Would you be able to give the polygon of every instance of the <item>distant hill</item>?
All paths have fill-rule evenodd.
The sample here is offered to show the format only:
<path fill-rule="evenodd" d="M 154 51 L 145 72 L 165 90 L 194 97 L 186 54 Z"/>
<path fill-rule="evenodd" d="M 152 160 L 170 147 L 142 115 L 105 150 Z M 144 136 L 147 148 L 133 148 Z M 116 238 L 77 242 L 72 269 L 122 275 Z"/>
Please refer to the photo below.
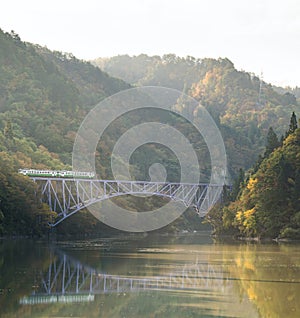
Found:
<path fill-rule="evenodd" d="M 156 85 L 174 88 L 191 95 L 205 106 L 214 118 L 223 135 L 229 160 L 229 169 L 232 176 L 236 175 L 240 168 L 248 169 L 256 161 L 258 156 L 263 151 L 268 128 L 272 125 L 277 134 L 283 134 L 288 128 L 286 124 L 292 111 L 297 111 L 299 104 L 293 92 L 281 91 L 262 81 L 252 74 L 237 71 L 232 62 L 227 59 L 197 59 L 192 57 L 180 58 L 172 54 L 150 57 L 144 54 L 136 57 L 120 56 L 109 59 L 98 59 L 97 63 L 102 69 L 89 62 L 80 60 L 71 54 L 51 51 L 46 48 L 22 41 L 19 35 L 14 32 L 6 33 L 0 30 L 0 234 L 39 234 L 53 215 L 45 212 L 46 206 L 36 203 L 33 193 L 34 185 L 24 177 L 17 174 L 17 169 L 23 167 L 59 169 L 70 168 L 72 148 L 75 136 L 80 124 L 89 110 L 97 103 L 108 96 L 137 85 Z M 112 176 L 109 167 L 111 152 L 116 141 L 129 126 L 147 120 L 161 120 L 164 114 L 159 112 L 151 117 L 148 112 L 128 116 L 124 119 L 117 120 L 97 147 L 96 166 L 106 178 Z M 160 157 L 160 162 L 166 165 L 170 172 L 170 179 L 176 179 L 177 161 L 168 150 L 149 145 L 137 150 L 132 163 L 132 169 L 137 178 L 149 178 L 147 168 Z M 64 222 L 59 231 L 72 231 L 76 233 L 99 229 L 98 223 L 87 213 L 83 212 L 72 220 Z M 191 132 L 188 137 L 194 138 L 202 166 L 201 174 L 207 178 L 209 174 L 209 161 L 207 149 L 199 136 Z M 171 116 L 165 116 L 164 120 L 184 129 L 186 124 L 179 119 Z M 128 205 L 128 201 L 120 198 L 120 204 Z M 155 205 L 157 200 L 148 201 L 150 207 Z M 134 207 L 139 203 L 134 202 L 130 205 Z"/>
<path fill-rule="evenodd" d="M 291 87 L 283 87 L 285 88 L 276 86 L 273 85 L 272 88 L 280 94 L 290 94 L 294 95 L 298 100 L 300 97 L 300 87 L 297 87 L 297 86 L 293 88 Z"/>
<path fill-rule="evenodd" d="M 181 91 L 184 89 L 189 89 L 192 85 L 201 75 L 201 60 L 191 57 L 181 58 L 173 54 L 167 54 L 161 57 L 159 56 L 149 56 L 145 54 L 142 54 L 137 56 L 121 55 L 110 58 L 99 58 L 91 62 L 98 66 L 113 76 L 120 78 L 131 84 L 138 85 L 155 85 L 174 88 Z"/>
<path fill-rule="evenodd" d="M 114 77 L 118 77 L 136 86 L 149 85 L 156 85 L 174 88 L 189 94 L 200 102 L 211 114 L 220 128 L 224 138 L 229 158 L 229 166 L 230 172 L 234 176 L 240 168 L 250 168 L 264 148 L 268 129 L 271 125 L 278 135 L 283 135 L 288 128 L 286 125 L 293 111 L 299 112 L 299 102 L 293 93 L 298 94 L 298 89 L 289 90 L 278 88 L 266 83 L 254 74 L 236 70 L 233 63 L 226 58 L 215 59 L 207 58 L 200 59 L 189 56 L 184 59 L 173 54 L 168 54 L 161 56 L 149 56 L 145 54 L 135 56 L 121 55 L 110 58 L 93 60 L 93 64 L 97 65 Z"/>

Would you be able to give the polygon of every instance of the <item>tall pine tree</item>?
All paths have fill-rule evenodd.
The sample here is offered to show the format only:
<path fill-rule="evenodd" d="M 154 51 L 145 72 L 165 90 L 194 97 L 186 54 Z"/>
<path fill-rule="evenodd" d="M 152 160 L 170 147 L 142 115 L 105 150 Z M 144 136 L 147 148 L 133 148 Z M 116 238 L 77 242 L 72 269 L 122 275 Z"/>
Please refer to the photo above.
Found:
<path fill-rule="evenodd" d="M 297 120 L 295 112 L 293 112 L 290 120 L 289 129 L 286 133 L 286 137 L 293 133 L 298 127 L 297 122 Z"/>
<path fill-rule="evenodd" d="M 269 156 L 273 151 L 275 149 L 280 146 L 280 143 L 275 132 L 274 131 L 272 127 L 270 127 L 268 131 L 266 145 L 266 149 L 264 155 L 265 158 Z"/>

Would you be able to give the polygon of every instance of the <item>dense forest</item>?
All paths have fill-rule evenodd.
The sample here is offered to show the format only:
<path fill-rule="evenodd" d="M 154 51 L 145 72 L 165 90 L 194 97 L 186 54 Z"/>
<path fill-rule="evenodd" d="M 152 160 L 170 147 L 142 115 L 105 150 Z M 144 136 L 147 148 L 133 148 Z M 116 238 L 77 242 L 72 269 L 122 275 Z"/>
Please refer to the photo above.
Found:
<path fill-rule="evenodd" d="M 299 92 L 299 88 L 291 89 L 280 89 L 266 83 L 255 74 L 236 70 L 233 63 L 226 58 L 214 59 L 209 58 L 199 59 L 190 56 L 182 58 L 172 54 L 167 54 L 161 57 L 142 54 L 137 56 L 122 55 L 104 59 L 99 58 L 93 62 L 111 75 L 122 79 L 136 86 L 145 85 L 157 85 L 177 89 L 186 93 L 198 100 L 210 113 L 220 128 L 226 147 L 228 158 L 230 175 L 234 178 L 240 168 L 249 169 L 263 151 L 268 130 L 271 125 L 275 131 L 280 136 L 286 131 L 286 125 L 292 112 L 300 108 L 294 93 Z"/>
<path fill-rule="evenodd" d="M 123 89 L 128 89 L 130 85 L 121 80 L 113 78 L 87 62 L 81 61 L 70 54 L 64 54 L 60 52 L 52 52 L 45 48 L 23 42 L 15 32 L 5 33 L 0 30 L 0 168 L 0 234 L 9 235 L 39 235 L 45 232 L 49 219 L 54 214 L 49 212 L 49 208 L 37 203 L 34 189 L 35 185 L 27 178 L 17 173 L 18 168 L 55 169 L 70 168 L 72 147 L 77 130 L 87 111 L 93 107 L 96 102 Z M 92 218 L 79 224 L 83 227 L 89 227 L 96 222 Z M 62 233 L 68 231 L 61 228 Z M 84 212 L 82 217 L 87 218 Z"/>
<path fill-rule="evenodd" d="M 233 63 L 226 58 L 214 59 L 207 58 L 199 59 L 192 57 L 181 58 L 172 54 L 151 57 L 144 54 L 137 56 L 119 56 L 90 62 L 79 60 L 71 54 L 51 51 L 41 46 L 23 42 L 15 32 L 6 33 L 0 31 L 0 235 L 40 235 L 46 231 L 48 222 L 56 214 L 49 211 L 47 206 L 38 202 L 34 196 L 34 184 L 27 178 L 17 173 L 18 168 L 59 169 L 71 169 L 71 156 L 74 139 L 81 122 L 89 110 L 100 101 L 113 94 L 132 87 L 144 85 L 158 85 L 177 89 L 190 95 L 202 104 L 211 113 L 223 136 L 228 157 L 228 167 L 232 180 L 239 176 L 240 168 L 247 172 L 264 152 L 265 142 L 271 125 L 276 135 L 285 137 L 286 125 L 293 111 L 299 114 L 299 88 L 279 88 L 266 83 L 254 74 L 236 70 Z M 114 144 L 122 132 L 141 121 L 161 121 L 163 116 L 165 122 L 184 129 L 184 123 L 177 118 L 160 113 L 151 116 L 144 112 L 115 122 L 98 145 L 96 166 L 103 178 L 112 177 L 107 167 Z M 176 160 L 167 149 L 147 145 L 134 154 L 132 164 L 136 179 L 149 177 L 145 172 L 153 163 L 158 161 L 166 166 L 169 180 L 176 180 Z M 84 211 L 62 223 L 56 230 L 60 233 L 84 233 L 113 231 L 93 218 L 88 212 Z M 200 162 L 207 162 L 208 153 L 203 141 L 191 131 L 187 136 L 196 146 Z M 192 231 L 195 227 L 195 215 L 190 211 L 167 229 L 180 228 L 180 224 Z M 139 200 L 129 202 L 126 198 L 119 198 L 119 204 L 133 207 L 139 204 Z M 203 176 L 208 175 L 210 167 L 205 164 L 201 167 Z M 159 200 L 151 198 L 148 204 L 155 205 Z M 291 139 L 292 135 L 285 138 L 283 146 Z"/>
<path fill-rule="evenodd" d="M 224 201 L 215 206 L 209 213 L 207 217 L 208 221 L 213 225 L 215 234 L 228 234 L 236 236 L 252 238 L 266 238 L 281 239 L 285 238 L 300 239 L 300 133 L 295 112 L 291 117 L 289 128 L 286 133 L 284 138 L 279 141 L 271 126 L 269 130 L 265 151 L 253 168 L 245 174 L 241 169 L 239 176 L 235 182 L 231 193 L 225 193 Z"/>

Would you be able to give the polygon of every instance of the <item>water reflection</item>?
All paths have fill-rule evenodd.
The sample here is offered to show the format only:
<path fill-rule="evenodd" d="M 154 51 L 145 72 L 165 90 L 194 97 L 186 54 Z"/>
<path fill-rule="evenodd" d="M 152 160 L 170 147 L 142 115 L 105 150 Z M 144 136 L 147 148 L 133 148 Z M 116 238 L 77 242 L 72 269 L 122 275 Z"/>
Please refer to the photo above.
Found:
<path fill-rule="evenodd" d="M 204 237 L 194 235 L 178 237 L 143 237 L 104 239 L 57 243 L 53 246 L 31 242 L 0 242 L 0 317 L 83 317 L 179 317 L 247 317 L 298 318 L 300 310 L 300 245 L 256 244 L 236 244 L 214 243 Z"/>
<path fill-rule="evenodd" d="M 50 263 L 48 269 L 40 272 L 34 280 L 40 283 L 34 286 L 33 294 L 29 296 L 25 296 L 20 299 L 20 304 L 35 304 L 60 302 L 65 303 L 94 301 L 96 294 L 117 293 L 126 293 L 150 291 L 166 291 L 195 292 L 203 290 L 216 290 L 224 292 L 233 286 L 228 273 L 224 272 L 223 266 L 206 263 L 184 264 L 177 266 L 176 270 L 167 274 L 165 273 L 159 276 L 128 276 L 104 273 L 81 262 L 69 256 L 64 252 L 57 249 L 50 254 Z"/>

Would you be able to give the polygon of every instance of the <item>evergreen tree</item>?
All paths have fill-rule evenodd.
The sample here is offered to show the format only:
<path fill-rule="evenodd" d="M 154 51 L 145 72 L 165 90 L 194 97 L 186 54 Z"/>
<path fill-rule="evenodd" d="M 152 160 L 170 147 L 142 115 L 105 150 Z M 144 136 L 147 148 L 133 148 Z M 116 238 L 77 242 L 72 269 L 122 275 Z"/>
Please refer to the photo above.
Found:
<path fill-rule="evenodd" d="M 274 131 L 272 127 L 270 127 L 268 131 L 266 145 L 266 147 L 264 155 L 265 158 L 269 156 L 273 151 L 275 149 L 280 146 L 280 143 L 275 132 Z"/>
<path fill-rule="evenodd" d="M 289 129 L 286 133 L 286 137 L 293 133 L 298 127 L 297 122 L 297 120 L 295 112 L 293 112 L 290 120 Z"/>

